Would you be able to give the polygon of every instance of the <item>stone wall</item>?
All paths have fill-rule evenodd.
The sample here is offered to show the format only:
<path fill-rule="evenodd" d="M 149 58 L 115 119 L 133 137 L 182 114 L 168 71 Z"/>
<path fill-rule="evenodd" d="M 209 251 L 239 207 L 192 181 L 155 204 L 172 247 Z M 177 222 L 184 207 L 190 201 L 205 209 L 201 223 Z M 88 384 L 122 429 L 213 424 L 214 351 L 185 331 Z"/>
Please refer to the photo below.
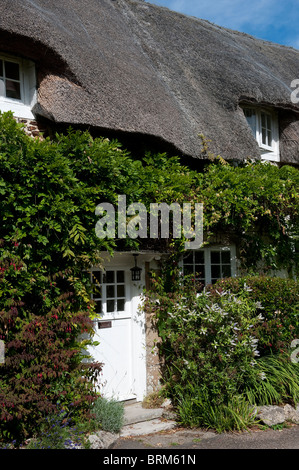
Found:
<path fill-rule="evenodd" d="M 16 121 L 19 123 L 23 124 L 25 133 L 30 136 L 33 137 L 37 137 L 41 139 L 44 137 L 47 132 L 47 130 L 45 126 L 35 120 L 28 119 L 15 117 Z"/>
<path fill-rule="evenodd" d="M 160 382 L 161 374 L 161 367 L 158 346 L 160 339 L 155 328 L 153 324 L 153 314 L 147 312 L 145 320 L 146 322 L 146 387 L 146 391 L 147 395 L 148 395 L 159 390 L 161 386 Z M 151 267 L 149 262 L 145 262 L 146 280 L 146 289 L 149 289 L 150 285 L 150 280 L 148 274 Z"/>

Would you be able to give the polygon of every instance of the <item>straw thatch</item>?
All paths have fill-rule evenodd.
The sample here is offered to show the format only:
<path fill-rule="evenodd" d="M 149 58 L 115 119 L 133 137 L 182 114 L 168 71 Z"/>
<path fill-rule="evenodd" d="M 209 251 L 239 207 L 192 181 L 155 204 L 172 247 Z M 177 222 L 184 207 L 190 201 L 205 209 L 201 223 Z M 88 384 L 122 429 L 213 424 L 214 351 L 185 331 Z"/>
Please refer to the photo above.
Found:
<path fill-rule="evenodd" d="M 90 0 L 86 2 L 75 0 L 0 0 L 0 49 L 33 59 L 37 64 L 39 84 L 39 98 L 34 110 L 37 117 L 42 116 L 55 122 L 93 126 L 98 129 L 152 136 L 170 144 L 182 155 L 202 158 L 200 133 L 211 140 L 210 150 L 228 159 L 240 159 L 259 156 L 259 151 L 245 120 L 240 104 L 244 100 L 273 106 L 278 110 L 281 126 L 281 157 L 283 161 L 299 164 L 299 127 L 298 120 L 299 106 L 291 102 L 291 81 L 299 76 L 299 51 L 294 49 L 263 41 L 244 34 L 219 27 L 206 21 L 182 15 L 140 0 Z"/>

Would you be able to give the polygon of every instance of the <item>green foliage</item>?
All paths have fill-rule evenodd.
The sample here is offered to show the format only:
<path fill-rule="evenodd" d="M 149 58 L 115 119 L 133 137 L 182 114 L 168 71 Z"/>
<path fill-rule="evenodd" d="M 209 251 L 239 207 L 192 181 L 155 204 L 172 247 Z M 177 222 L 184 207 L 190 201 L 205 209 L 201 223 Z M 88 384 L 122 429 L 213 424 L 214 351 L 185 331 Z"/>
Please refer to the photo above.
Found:
<path fill-rule="evenodd" d="M 242 391 L 243 395 L 251 404 L 262 405 L 278 405 L 288 403 L 297 404 L 299 400 L 299 365 L 295 362 L 291 362 L 290 357 L 290 350 L 288 353 L 270 354 L 259 359 L 256 368 L 258 374 L 248 376 L 248 379 L 245 383 Z"/>
<path fill-rule="evenodd" d="M 248 287 L 247 294 L 254 302 L 259 302 L 260 308 L 259 310 L 263 317 L 263 321 L 255 329 L 254 333 L 259 342 L 259 348 L 261 356 L 267 355 L 272 352 L 280 352 L 287 351 L 290 347 L 292 340 L 299 337 L 299 286 L 298 281 L 276 277 L 262 276 L 247 276 L 247 277 L 224 279 L 220 280 L 216 283 L 215 288 L 220 291 L 225 291 L 229 290 L 236 295 L 242 290 L 245 283 Z"/>
<path fill-rule="evenodd" d="M 126 194 L 127 203 L 142 202 L 148 207 L 151 202 L 184 203 L 204 202 L 204 226 L 208 242 L 215 232 L 227 232 L 232 238 L 237 235 L 244 265 L 254 267 L 257 260 L 264 259 L 266 269 L 283 266 L 291 272 L 296 272 L 295 244 L 298 233 L 298 170 L 285 166 L 281 168 L 260 163 L 237 167 L 212 162 L 202 174 L 180 165 L 179 158 L 170 158 L 165 154 L 147 155 L 141 160 L 134 159 L 117 141 L 100 138 L 93 139 L 89 133 L 69 130 L 67 135 L 57 134 L 54 139 L 33 139 L 27 136 L 9 113 L 0 114 L 0 213 L 1 217 L 0 238 L 0 339 L 5 342 L 6 363 L 0 366 L 0 426 L 1 438 L 23 438 L 35 432 L 46 415 L 56 411 L 58 399 L 66 409 L 71 402 L 75 404 L 78 416 L 86 414 L 95 397 L 92 384 L 99 371 L 99 365 L 82 365 L 82 350 L 88 343 L 81 334 L 91 337 L 93 306 L 90 300 L 89 271 L 91 266 L 101 266 L 100 251 L 107 250 L 137 248 L 142 244 L 140 240 L 99 239 L 95 233 L 95 207 L 102 202 L 117 203 L 118 195 Z M 163 304 L 179 312 L 180 291 L 175 292 L 178 285 L 178 258 L 182 251 L 184 240 L 162 240 L 170 255 L 170 266 L 163 281 L 163 289 L 174 294 Z M 226 358 L 219 370 L 224 381 L 223 390 L 230 395 L 232 391 L 227 385 L 227 377 L 234 373 L 233 363 L 239 357 L 248 359 L 252 351 L 244 339 L 242 347 L 231 356 L 231 362 Z M 183 365 L 178 356 L 182 352 L 179 337 L 166 335 L 172 320 L 165 325 L 159 328 L 170 355 L 177 349 L 178 354 L 172 366 L 174 372 Z M 244 327 L 245 338 L 249 338 L 246 323 L 253 304 L 250 299 L 241 297 L 242 306 L 232 303 L 230 312 Z M 196 299 L 196 307 L 202 316 L 202 326 L 213 333 L 201 298 Z M 222 329 L 223 353 L 232 327 L 217 317 L 218 326 Z M 196 361 L 192 359 L 190 369 L 196 376 Z M 213 394 L 221 389 L 220 382 L 212 386 Z M 183 332 L 183 325 L 177 314 L 178 328 Z M 202 368 L 208 380 L 209 370 Z M 194 332 L 190 330 L 190 336 L 195 342 Z M 210 355 L 211 366 L 217 368 Z M 165 313 L 162 307 L 159 322 Z M 184 358 L 189 361 L 191 353 Z"/>
<path fill-rule="evenodd" d="M 236 237 L 240 251 L 239 257 L 246 269 L 250 268 L 257 269 L 257 262 L 264 260 L 263 270 L 267 271 L 271 269 L 284 268 L 291 274 L 298 269 L 298 255 L 295 251 L 296 244 L 298 249 L 299 223 L 299 174 L 298 169 L 288 166 L 278 167 L 269 163 L 257 162 L 235 167 L 225 163 L 212 164 L 208 165 L 204 173 L 198 174 L 198 202 L 204 202 L 204 228 L 208 238 L 219 231 Z"/>
<path fill-rule="evenodd" d="M 45 422 L 41 425 L 41 429 L 38 437 L 31 440 L 31 442 L 27 445 L 26 449 L 79 449 L 85 447 L 85 441 L 82 430 L 81 432 L 72 422 L 71 418 L 69 413 L 62 409 L 59 413 L 47 415 Z"/>
<path fill-rule="evenodd" d="M 256 413 L 254 408 L 244 397 L 240 396 L 231 397 L 230 401 L 226 403 L 215 404 L 210 398 L 201 388 L 199 384 L 193 384 L 189 383 L 187 387 L 181 388 L 177 387 L 178 403 L 177 407 L 180 424 L 185 427 L 203 427 L 207 429 L 212 429 L 219 433 L 236 430 L 239 431 L 247 429 L 251 426 L 257 424 Z"/>
<path fill-rule="evenodd" d="M 27 136 L 9 113 L 0 114 L 0 196 L 1 200 L 0 255 L 0 338 L 5 344 L 5 364 L 0 366 L 0 430 L 2 438 L 11 438 L 23 439 L 36 431 L 46 415 L 55 411 L 58 400 L 67 408 L 70 403 L 75 403 L 78 416 L 87 413 L 95 397 L 93 382 L 97 377 L 101 365 L 82 363 L 82 351 L 90 343 L 84 337 L 91 337 L 93 332 L 90 318 L 93 314 L 93 306 L 90 300 L 89 270 L 91 266 L 101 266 L 100 250 L 112 251 L 115 247 L 115 240 L 99 239 L 95 232 L 96 217 L 95 208 L 101 201 L 116 204 L 118 195 L 126 194 L 127 204 L 140 201 L 147 205 L 156 197 L 170 201 L 176 192 L 183 198 L 183 190 L 191 191 L 193 176 L 179 164 L 178 159 L 168 159 L 166 155 L 146 156 L 143 162 L 134 160 L 117 142 L 101 138 L 93 139 L 88 132 L 75 132 L 70 129 L 67 135 L 56 135 L 54 140 L 33 139 Z M 139 242 L 134 240 L 122 240 L 122 248 L 138 247 Z"/>
<path fill-rule="evenodd" d="M 124 404 L 115 400 L 109 400 L 103 397 L 99 397 L 95 403 L 92 411 L 95 416 L 95 419 L 99 424 L 103 430 L 108 432 L 115 433 L 120 431 L 124 423 Z"/>
<path fill-rule="evenodd" d="M 256 422 L 255 414 L 253 409 L 255 405 L 293 403 L 298 402 L 299 384 L 299 373 L 298 364 L 291 362 L 290 342 L 298 336 L 297 318 L 298 314 L 298 285 L 296 281 L 278 278 L 248 277 L 221 280 L 215 285 L 201 291 L 192 283 L 178 281 L 173 292 L 165 291 L 165 280 L 153 279 L 154 291 L 145 296 L 144 303 L 145 311 L 152 314 L 161 340 L 159 346 L 163 366 L 162 377 L 167 392 L 177 410 L 179 422 L 184 426 L 213 428 L 219 432 L 236 429 L 244 429 Z M 279 318 L 285 324 L 277 324 L 277 307 L 281 309 Z M 280 350 L 278 355 L 272 356 L 273 345 Z M 269 348 L 268 339 L 273 337 L 273 344 Z M 285 353 L 281 353 L 283 346 Z"/>
<path fill-rule="evenodd" d="M 217 298 L 204 291 L 198 294 L 188 286 L 173 294 L 157 294 L 152 298 L 148 297 L 145 301 L 145 308 L 155 313 L 158 332 L 161 339 L 160 349 L 164 363 L 163 380 L 165 380 L 168 392 L 176 402 L 176 386 L 182 389 L 190 383 L 198 383 L 203 391 L 216 406 L 227 402 L 236 395 L 248 372 L 255 365 L 258 354 L 256 338 L 252 334 L 252 328 L 261 321 L 257 313 L 257 305 L 247 297 L 246 292 L 237 296 L 229 293 L 218 294 Z"/>

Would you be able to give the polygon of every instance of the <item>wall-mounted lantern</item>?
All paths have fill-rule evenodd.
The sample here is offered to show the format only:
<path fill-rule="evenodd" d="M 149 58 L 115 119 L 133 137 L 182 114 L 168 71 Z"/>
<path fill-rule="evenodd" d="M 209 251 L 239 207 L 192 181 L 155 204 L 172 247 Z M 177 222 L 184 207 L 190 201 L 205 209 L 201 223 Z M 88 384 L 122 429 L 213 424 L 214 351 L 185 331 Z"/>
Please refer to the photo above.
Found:
<path fill-rule="evenodd" d="M 135 266 L 132 268 L 131 269 L 132 281 L 140 281 L 141 277 L 141 274 L 142 268 L 138 267 L 137 264 L 137 254 L 134 254 L 135 262 Z"/>

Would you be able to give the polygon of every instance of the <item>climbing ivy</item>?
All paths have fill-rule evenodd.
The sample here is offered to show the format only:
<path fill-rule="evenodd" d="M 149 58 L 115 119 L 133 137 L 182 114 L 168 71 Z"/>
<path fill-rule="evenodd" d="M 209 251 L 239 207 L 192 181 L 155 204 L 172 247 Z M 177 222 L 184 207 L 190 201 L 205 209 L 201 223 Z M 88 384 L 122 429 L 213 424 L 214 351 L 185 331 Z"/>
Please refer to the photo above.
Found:
<path fill-rule="evenodd" d="M 151 202 L 203 203 L 205 236 L 208 243 L 218 233 L 227 234 L 233 239 L 237 239 L 244 267 L 256 269 L 256 260 L 264 259 L 264 269 L 284 267 L 291 271 L 296 269 L 295 247 L 298 234 L 298 170 L 288 166 L 280 168 L 269 164 L 255 163 L 234 167 L 221 160 L 208 164 L 203 172 L 197 172 L 182 165 L 178 157 L 169 157 L 165 154 L 147 154 L 140 160 L 126 152 L 118 141 L 92 137 L 89 132 L 69 130 L 66 135 L 56 134 L 53 139 L 29 138 L 10 113 L 0 114 L 0 282 L 0 338 L 5 344 L 6 362 L 0 365 L 0 431 L 21 436 L 34 432 L 44 414 L 54 409 L 59 401 L 76 403 L 77 414 L 86 413 L 94 397 L 90 383 L 100 369 L 96 367 L 82 370 L 82 342 L 78 333 L 92 333 L 90 318 L 94 309 L 90 299 L 89 272 L 90 266 L 101 266 L 101 251 L 137 249 L 150 240 L 130 239 L 99 239 L 95 232 L 96 217 L 95 209 L 102 201 L 117 205 L 118 195 L 126 195 L 127 203 L 142 202 L 148 209 Z M 168 249 L 175 267 L 169 270 L 170 276 L 175 276 L 178 257 L 183 251 L 183 240 L 155 240 L 157 250 L 163 241 L 163 250 Z M 87 381 L 82 387 L 82 377 L 86 377 Z"/>

